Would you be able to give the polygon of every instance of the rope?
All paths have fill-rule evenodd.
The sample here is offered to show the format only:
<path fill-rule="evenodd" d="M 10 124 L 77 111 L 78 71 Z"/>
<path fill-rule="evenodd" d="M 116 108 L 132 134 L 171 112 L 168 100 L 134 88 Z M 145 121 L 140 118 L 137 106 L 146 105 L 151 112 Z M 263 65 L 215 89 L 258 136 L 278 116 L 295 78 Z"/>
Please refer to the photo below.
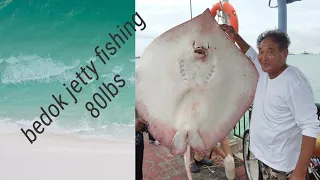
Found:
<path fill-rule="evenodd" d="M 209 168 L 219 167 L 214 165 L 211 166 L 203 165 L 202 168 L 207 169 L 212 173 L 215 173 L 215 171 Z"/>
<path fill-rule="evenodd" d="M 220 6 L 221 11 L 219 12 L 217 12 L 218 20 L 218 25 L 220 22 L 220 17 L 222 22 L 224 24 L 230 25 L 228 18 L 227 18 L 223 8 L 223 2 L 220 0 L 219 0 Z"/>
<path fill-rule="evenodd" d="M 202 168 L 207 169 L 213 174 L 216 172 L 210 168 L 213 168 L 224 167 L 224 165 L 223 161 L 220 163 L 213 163 L 215 164 L 210 166 L 204 165 L 203 164 Z M 236 158 L 234 158 L 234 161 L 235 165 L 241 163 L 241 160 Z"/>
<path fill-rule="evenodd" d="M 222 161 L 218 162 L 220 161 L 217 161 L 214 163 L 215 165 L 209 167 L 224 167 L 224 162 L 222 158 Z M 234 158 L 234 162 L 236 166 L 237 165 L 242 164 L 242 161 L 240 159 L 236 158 Z"/>

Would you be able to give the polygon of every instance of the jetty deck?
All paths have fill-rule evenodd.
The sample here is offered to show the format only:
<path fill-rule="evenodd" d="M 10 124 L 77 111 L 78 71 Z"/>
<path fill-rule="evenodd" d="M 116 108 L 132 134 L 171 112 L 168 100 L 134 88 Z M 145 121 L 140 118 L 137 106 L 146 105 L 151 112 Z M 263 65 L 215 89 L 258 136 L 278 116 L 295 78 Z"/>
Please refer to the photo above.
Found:
<path fill-rule="evenodd" d="M 170 154 L 168 149 L 160 145 L 150 144 L 148 140 L 148 135 L 144 133 L 144 144 L 145 146 L 144 151 L 143 172 L 144 180 L 188 180 L 184 164 L 183 156 L 173 156 Z M 207 169 L 201 167 L 200 173 L 196 173 L 192 174 L 193 180 L 227 180 L 224 169 L 223 164 L 223 159 L 219 156 L 213 153 L 211 158 L 214 163 L 214 167 L 209 168 L 215 172 L 213 173 Z M 243 163 L 241 159 L 235 157 L 236 171 L 236 180 L 247 180 Z M 207 158 L 209 158 L 210 151 L 205 153 Z"/>

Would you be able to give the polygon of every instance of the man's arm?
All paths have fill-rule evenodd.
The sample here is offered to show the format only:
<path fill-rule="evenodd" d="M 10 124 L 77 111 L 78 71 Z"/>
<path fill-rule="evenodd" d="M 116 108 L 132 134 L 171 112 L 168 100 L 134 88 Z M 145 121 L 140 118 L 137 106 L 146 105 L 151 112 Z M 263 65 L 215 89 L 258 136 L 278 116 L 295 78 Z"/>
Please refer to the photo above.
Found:
<path fill-rule="evenodd" d="M 250 47 L 250 45 L 246 43 L 246 42 L 238 33 L 236 34 L 235 35 L 234 40 L 237 44 L 243 53 L 246 54 Z"/>
<path fill-rule="evenodd" d="M 308 136 L 303 135 L 302 141 L 301 150 L 298 162 L 294 171 L 294 175 L 295 174 L 299 177 L 305 177 L 310 160 L 315 150 L 316 138 Z"/>
<path fill-rule="evenodd" d="M 241 50 L 251 61 L 254 65 L 259 74 L 261 74 L 263 72 L 260 64 L 258 58 L 258 53 L 249 45 L 245 42 L 239 34 L 237 34 L 234 39 L 236 43 L 237 43 Z"/>
<path fill-rule="evenodd" d="M 303 137 L 302 138 L 301 151 L 299 157 L 298 162 L 294 171 L 293 174 L 298 177 L 302 177 L 306 175 L 308 166 L 313 153 L 315 149 L 316 140 L 320 131 L 320 123 L 317 118 L 317 109 L 314 102 L 313 92 L 310 86 L 307 82 L 301 82 L 292 89 L 289 96 L 288 100 L 288 104 L 291 111 L 296 121 L 297 125 L 301 128 Z"/>
<path fill-rule="evenodd" d="M 221 24 L 223 25 L 220 25 L 221 29 L 231 37 L 238 45 L 243 53 L 246 54 L 246 53 L 250 47 L 249 44 L 246 43 L 239 34 L 235 31 L 233 27 L 225 24 Z"/>
<path fill-rule="evenodd" d="M 221 29 L 225 31 L 228 35 L 229 36 L 236 42 L 241 50 L 252 62 L 255 66 L 259 74 L 261 74 L 262 71 L 261 66 L 258 60 L 258 55 L 256 51 L 234 30 L 232 26 L 229 26 L 225 24 L 221 24 L 223 25 L 220 25 Z"/>

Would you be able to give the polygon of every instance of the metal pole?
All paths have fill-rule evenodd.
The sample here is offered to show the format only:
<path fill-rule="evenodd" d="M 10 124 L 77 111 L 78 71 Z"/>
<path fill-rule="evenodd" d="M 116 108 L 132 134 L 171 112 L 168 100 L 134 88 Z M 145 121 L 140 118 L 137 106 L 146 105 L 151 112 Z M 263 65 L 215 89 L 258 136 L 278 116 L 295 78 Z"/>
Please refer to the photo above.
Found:
<path fill-rule="evenodd" d="M 190 5 L 190 10 L 191 20 L 192 18 L 192 4 L 191 0 L 189 1 Z"/>
<path fill-rule="evenodd" d="M 278 2 L 278 29 L 283 32 L 287 33 L 287 4 L 286 0 L 277 0 Z"/>

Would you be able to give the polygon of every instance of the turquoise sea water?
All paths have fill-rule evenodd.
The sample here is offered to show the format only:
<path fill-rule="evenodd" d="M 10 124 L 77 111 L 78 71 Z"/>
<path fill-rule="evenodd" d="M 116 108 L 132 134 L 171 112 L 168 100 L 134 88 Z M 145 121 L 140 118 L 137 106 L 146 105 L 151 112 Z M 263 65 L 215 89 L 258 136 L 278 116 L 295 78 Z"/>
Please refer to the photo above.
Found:
<path fill-rule="evenodd" d="M 0 101 L 0 133 L 15 132 L 21 133 L 20 128 L 32 128 L 32 123 L 40 118 L 41 113 L 40 106 L 47 110 L 49 105 L 55 102 L 52 95 L 58 97 L 60 93 L 63 100 L 69 104 L 62 109 L 56 104 L 60 112 L 59 117 L 52 117 L 53 121 L 49 126 L 40 126 L 45 128 L 44 132 L 69 133 L 116 138 L 132 138 L 134 131 L 134 93 L 135 33 L 131 28 L 132 37 L 127 34 L 128 40 L 122 37 L 126 43 L 122 43 L 118 38 L 119 48 L 108 34 L 121 33 L 117 25 L 121 27 L 128 21 L 134 25 L 132 18 L 135 12 L 135 0 L 109 1 L 70 0 L 66 1 L 58 0 L 0 0 L 0 90 L 1 94 Z M 103 94 L 99 88 L 103 82 L 107 85 L 111 83 L 118 85 L 114 81 L 115 75 L 120 75 L 119 79 L 124 79 L 125 83 L 124 87 L 118 89 L 118 94 L 113 97 L 109 94 L 111 101 L 107 101 L 107 108 L 100 110 L 100 116 L 96 118 L 92 117 L 85 107 L 86 102 L 93 101 L 93 94 L 98 91 L 103 97 Z M 86 70 L 93 79 L 86 79 L 84 72 L 81 76 L 88 85 L 83 85 L 79 79 L 77 89 L 82 88 L 80 93 L 72 92 L 78 100 L 77 104 L 66 89 L 72 80 L 76 78 L 76 72 L 81 73 L 81 67 L 90 66 L 92 62 L 95 66 L 100 79 L 95 80 L 95 74 Z M 105 50 L 106 42 L 112 42 L 117 51 L 114 55 L 110 55 L 111 51 Z M 106 65 L 97 57 L 94 48 L 99 45 L 100 53 L 106 61 Z M 106 60 L 101 51 L 103 47 L 111 60 Z M 102 104 L 102 100 L 96 95 L 97 100 Z M 139 32 L 142 27 L 136 27 Z M 57 113 L 52 106 L 52 112 Z M 111 87 L 111 91 L 117 91 Z"/>
<path fill-rule="evenodd" d="M 308 55 L 289 55 L 287 61 L 288 64 L 297 67 L 305 74 L 309 81 L 312 87 L 314 94 L 315 101 L 316 103 L 320 103 L 320 77 L 319 79 L 320 71 L 319 72 L 320 64 L 320 55 L 314 54 L 310 54 Z M 236 128 L 235 129 L 235 133 L 239 135 L 239 130 L 240 132 L 241 137 L 245 129 L 249 129 L 249 113 L 245 113 L 245 120 L 243 119 L 238 123 Z"/>

